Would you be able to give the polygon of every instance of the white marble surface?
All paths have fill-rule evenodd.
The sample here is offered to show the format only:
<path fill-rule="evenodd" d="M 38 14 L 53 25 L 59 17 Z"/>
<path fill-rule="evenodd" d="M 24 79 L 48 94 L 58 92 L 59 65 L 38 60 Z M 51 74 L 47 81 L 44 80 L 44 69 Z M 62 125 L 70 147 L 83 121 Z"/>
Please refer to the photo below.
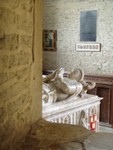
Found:
<path fill-rule="evenodd" d="M 82 97 L 74 97 L 63 101 L 57 102 L 53 104 L 49 105 L 43 107 L 43 118 L 47 120 L 47 121 L 59 123 L 70 124 L 80 124 L 84 126 L 88 129 L 90 129 L 90 116 L 97 115 L 96 127 L 95 131 L 99 131 L 99 116 L 100 106 L 100 102 L 102 99 L 103 98 L 93 95 L 86 94 Z"/>

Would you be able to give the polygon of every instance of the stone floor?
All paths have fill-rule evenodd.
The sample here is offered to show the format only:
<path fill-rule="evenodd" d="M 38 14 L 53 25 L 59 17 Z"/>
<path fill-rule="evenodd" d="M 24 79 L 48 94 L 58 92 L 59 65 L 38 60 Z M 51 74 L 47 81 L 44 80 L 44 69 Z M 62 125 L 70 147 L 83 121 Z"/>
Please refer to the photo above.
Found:
<path fill-rule="evenodd" d="M 88 130 L 81 126 L 77 125 L 70 125 L 62 124 L 50 123 L 44 120 L 41 120 L 34 125 L 33 126 L 27 136 L 20 140 L 11 150 L 113 150 L 113 134 L 109 133 L 95 133 Z"/>
<path fill-rule="evenodd" d="M 113 133 L 113 128 L 110 127 L 100 126 L 99 129 L 100 132 Z"/>

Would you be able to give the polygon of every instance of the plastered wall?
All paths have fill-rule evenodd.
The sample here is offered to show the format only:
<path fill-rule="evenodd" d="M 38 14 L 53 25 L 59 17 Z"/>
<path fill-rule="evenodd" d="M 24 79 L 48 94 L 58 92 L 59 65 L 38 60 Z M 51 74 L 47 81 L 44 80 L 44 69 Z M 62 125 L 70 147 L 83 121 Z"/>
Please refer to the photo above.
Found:
<path fill-rule="evenodd" d="M 9 146 L 12 142 L 13 138 L 13 143 L 18 139 L 22 137 L 29 129 L 30 125 L 36 121 L 41 117 L 41 91 L 42 91 L 41 87 L 41 83 L 42 53 L 42 14 L 42 1 L 40 0 L 0 0 L 0 149 Z"/>
<path fill-rule="evenodd" d="M 43 14 L 44 20 L 43 25 L 43 29 L 49 29 L 57 30 L 57 52 L 44 52 L 43 59 L 44 57 L 43 64 L 44 70 L 53 69 L 55 69 L 59 67 L 63 67 L 68 71 L 78 67 L 82 68 L 85 72 L 85 73 L 100 74 L 113 74 L 113 20 L 113 1 L 111 0 L 79 0 L 43 0 L 44 5 Z M 97 10 L 97 42 L 101 43 L 101 51 L 99 52 L 77 52 L 75 49 L 75 44 L 79 42 L 80 42 L 80 11 L 85 11 L 88 10 Z"/>

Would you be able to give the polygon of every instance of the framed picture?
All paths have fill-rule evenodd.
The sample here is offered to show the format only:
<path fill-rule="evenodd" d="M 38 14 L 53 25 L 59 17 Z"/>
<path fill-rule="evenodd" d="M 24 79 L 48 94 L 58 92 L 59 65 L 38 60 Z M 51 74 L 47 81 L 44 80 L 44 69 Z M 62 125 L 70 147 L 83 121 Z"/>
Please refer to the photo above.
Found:
<path fill-rule="evenodd" d="M 57 31 L 55 30 L 43 30 L 43 50 L 46 51 L 56 51 L 57 49 L 56 40 L 57 42 Z"/>
<path fill-rule="evenodd" d="M 80 51 L 85 52 L 85 51 L 88 52 L 97 52 L 101 51 L 101 44 L 99 43 L 77 43 L 76 46 L 76 51 Z"/>

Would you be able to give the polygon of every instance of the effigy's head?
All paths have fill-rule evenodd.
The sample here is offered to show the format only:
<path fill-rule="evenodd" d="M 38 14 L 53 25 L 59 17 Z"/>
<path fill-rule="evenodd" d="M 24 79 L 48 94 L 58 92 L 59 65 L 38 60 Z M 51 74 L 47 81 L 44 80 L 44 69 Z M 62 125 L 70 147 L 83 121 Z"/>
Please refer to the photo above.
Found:
<path fill-rule="evenodd" d="M 84 72 L 80 69 L 76 69 L 74 70 L 69 73 L 68 74 L 68 78 L 73 79 L 71 80 L 82 81 L 84 77 Z"/>

